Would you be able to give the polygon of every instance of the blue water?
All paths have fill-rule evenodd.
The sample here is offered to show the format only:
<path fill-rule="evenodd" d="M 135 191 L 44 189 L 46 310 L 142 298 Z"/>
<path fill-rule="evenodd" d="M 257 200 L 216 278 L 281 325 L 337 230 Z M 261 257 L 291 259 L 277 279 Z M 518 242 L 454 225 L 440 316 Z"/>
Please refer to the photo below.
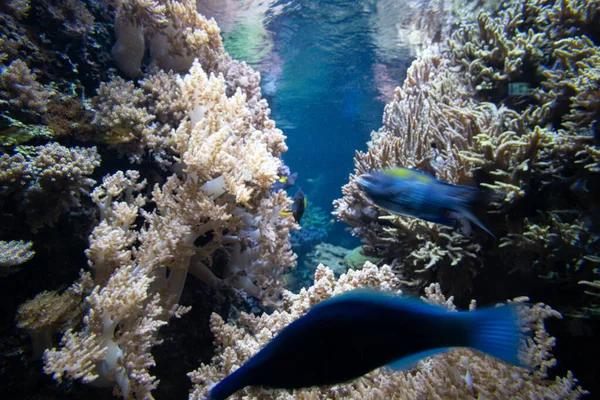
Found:
<path fill-rule="evenodd" d="M 224 5 L 200 5 L 201 11 L 215 17 L 222 29 L 226 49 L 233 57 L 247 62 L 262 74 L 262 95 L 267 99 L 272 110 L 272 117 L 287 137 L 288 152 L 284 156 L 285 163 L 299 175 L 296 187 L 301 187 L 307 196 L 310 207 L 320 207 L 331 219 L 332 201 L 341 197 L 341 190 L 353 168 L 354 151 L 364 149 L 372 131 L 380 128 L 384 104 L 390 100 L 394 87 L 400 85 L 413 58 L 404 43 L 398 43 L 393 35 L 386 36 L 381 24 L 382 16 L 400 12 L 396 9 L 393 1 L 363 2 L 344 0 L 323 1 L 263 2 L 247 2 Z M 329 226 L 328 242 L 347 246 L 356 245 L 345 231 L 342 223 Z"/>

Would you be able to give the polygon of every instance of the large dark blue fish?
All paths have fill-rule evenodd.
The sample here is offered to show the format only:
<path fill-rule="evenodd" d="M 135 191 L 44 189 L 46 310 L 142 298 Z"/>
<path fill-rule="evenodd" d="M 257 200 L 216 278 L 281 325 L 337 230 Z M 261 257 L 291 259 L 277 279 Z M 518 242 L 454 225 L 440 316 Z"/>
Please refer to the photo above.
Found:
<path fill-rule="evenodd" d="M 393 367 L 404 368 L 414 365 L 419 359 L 446 350 L 451 347 L 470 347 L 515 365 L 520 365 L 517 355 L 520 337 L 520 325 L 514 305 L 486 309 L 470 312 L 448 312 L 443 308 L 427 304 L 417 299 L 409 299 L 374 291 L 358 290 L 332 298 L 317 305 L 305 315 L 284 328 L 276 337 L 247 362 L 213 388 L 209 398 L 215 400 L 225 399 L 237 391 L 247 386 L 260 386 L 289 389 L 343 383 L 359 377 L 374 369 L 389 364 Z"/>
<path fill-rule="evenodd" d="M 492 232 L 487 228 L 473 212 L 474 204 L 480 201 L 483 196 L 483 192 L 476 188 L 449 184 L 438 180 L 423 172 L 405 168 L 394 168 L 362 175 L 358 178 L 357 183 L 373 202 L 377 206 L 393 214 L 419 218 L 429 221 L 446 225 L 453 226 L 461 216 L 474 223 L 493 236 Z"/>

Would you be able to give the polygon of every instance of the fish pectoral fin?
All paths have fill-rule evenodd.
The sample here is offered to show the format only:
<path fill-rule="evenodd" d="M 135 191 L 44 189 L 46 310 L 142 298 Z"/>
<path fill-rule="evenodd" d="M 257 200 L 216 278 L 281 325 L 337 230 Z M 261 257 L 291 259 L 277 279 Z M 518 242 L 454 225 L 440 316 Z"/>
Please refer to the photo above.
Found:
<path fill-rule="evenodd" d="M 392 369 L 395 370 L 407 370 L 412 368 L 416 366 L 418 362 L 425 358 L 444 352 L 451 349 L 451 347 L 444 348 L 437 348 L 428 350 L 410 355 L 402 358 L 387 365 Z"/>
<path fill-rule="evenodd" d="M 464 207 L 461 207 L 460 210 L 457 210 L 458 212 L 470 221 L 475 224 L 495 238 L 496 236 L 486 227 L 485 226 L 482 221 L 478 218 L 468 209 Z"/>

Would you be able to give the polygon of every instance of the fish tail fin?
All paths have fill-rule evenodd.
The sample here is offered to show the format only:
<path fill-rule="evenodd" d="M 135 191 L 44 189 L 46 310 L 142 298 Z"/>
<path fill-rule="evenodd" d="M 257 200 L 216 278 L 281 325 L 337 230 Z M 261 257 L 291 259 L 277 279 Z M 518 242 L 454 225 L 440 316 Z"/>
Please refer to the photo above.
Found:
<path fill-rule="evenodd" d="M 473 333 L 471 338 L 472 342 L 470 347 L 499 359 L 505 362 L 522 367 L 527 367 L 518 359 L 521 338 L 524 336 L 521 332 L 522 322 L 517 315 L 518 307 L 514 304 L 499 307 L 484 309 L 468 313 L 473 316 L 471 329 Z"/>
<path fill-rule="evenodd" d="M 475 210 L 481 211 L 488 201 L 488 197 L 485 192 L 476 188 L 465 186 L 456 187 L 457 190 L 454 197 L 457 201 L 454 211 L 458 212 L 467 219 L 488 233 L 493 237 L 495 236 L 484 224 L 479 217 L 476 217 Z"/>
<path fill-rule="evenodd" d="M 224 400 L 239 390 L 251 384 L 247 371 L 244 365 L 225 378 L 211 389 L 207 400 Z"/>

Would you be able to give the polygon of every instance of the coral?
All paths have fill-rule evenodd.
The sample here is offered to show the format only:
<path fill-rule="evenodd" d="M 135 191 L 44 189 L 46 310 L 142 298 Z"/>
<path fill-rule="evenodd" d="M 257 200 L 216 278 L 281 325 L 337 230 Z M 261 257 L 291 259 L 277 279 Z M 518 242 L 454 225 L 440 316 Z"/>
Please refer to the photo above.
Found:
<path fill-rule="evenodd" d="M 205 69 L 210 70 L 215 68 L 223 51 L 219 28 L 213 20 L 208 20 L 196 11 L 196 3 L 189 0 L 176 1 L 168 0 L 153 0 L 149 1 L 135 0 L 121 0 L 119 4 L 115 25 L 115 33 L 118 39 L 112 50 L 113 57 L 120 70 L 129 77 L 141 76 L 141 64 L 146 46 L 146 41 L 145 37 L 149 37 L 149 44 L 151 57 L 162 69 L 185 72 L 190 68 L 193 61 L 197 58 Z"/>
<path fill-rule="evenodd" d="M 477 24 L 466 24 L 456 31 L 449 42 L 454 62 L 462 66 L 479 97 L 497 102 L 499 99 L 518 112 L 508 118 L 507 129 L 498 132 L 495 136 L 475 138 L 476 146 L 466 154 L 467 159 L 488 170 L 498 178 L 491 187 L 508 192 L 505 201 L 511 203 L 522 198 L 527 191 L 523 187 L 536 178 L 546 184 L 559 173 L 563 179 L 582 173 L 570 171 L 572 161 L 591 171 L 595 170 L 597 142 L 594 138 L 598 113 L 597 75 L 595 71 L 599 65 L 598 48 L 590 38 L 590 26 L 600 18 L 591 5 L 583 2 L 555 2 L 537 1 L 524 3 L 513 1 L 496 15 L 486 12 L 479 13 Z M 506 95 L 506 84 L 521 81 L 531 84 L 530 94 L 519 104 Z M 486 154 L 492 146 L 503 150 L 516 149 L 517 157 L 509 153 L 507 159 L 512 165 L 495 165 L 495 172 L 488 162 L 498 158 Z M 482 158 L 488 160 L 483 166 Z"/>
<path fill-rule="evenodd" d="M 46 111 L 49 98 L 54 94 L 52 90 L 40 84 L 36 79 L 36 74 L 32 72 L 24 61 L 17 59 L 10 63 L 4 72 L 0 76 L 0 99 L 2 99 L 1 105 L 11 109 L 22 109 L 31 110 L 38 113 L 42 113 Z"/>
<path fill-rule="evenodd" d="M 538 218 L 539 224 L 534 223 L 528 219 L 525 220 L 523 233 L 510 233 L 502 239 L 500 247 L 518 253 L 522 259 L 520 265 L 515 265 L 515 268 L 526 266 L 530 268 L 539 268 L 540 264 L 546 267 L 555 264 L 566 267 L 564 271 L 574 273 L 586 263 L 586 259 L 595 255 L 600 245 L 600 236 L 592 232 L 582 220 L 572 219 L 567 216 L 561 218 L 558 214 L 548 213 Z M 561 268 L 549 268 L 555 275 Z M 556 278 L 551 275 L 547 278 Z M 564 223 L 563 219 L 569 221 Z"/>
<path fill-rule="evenodd" d="M 154 66 L 149 68 L 146 75 L 136 83 L 115 76 L 111 81 L 102 83 L 98 89 L 97 96 L 92 99 L 95 114 L 91 123 L 94 130 L 88 139 L 99 141 L 110 145 L 117 150 L 119 154 L 127 156 L 130 162 L 140 163 L 148 153 L 160 167 L 165 168 L 173 163 L 173 157 L 176 153 L 174 137 L 171 130 L 179 126 L 185 115 L 187 93 L 181 93 L 177 75 L 171 71 L 166 73 Z M 260 76 L 244 63 L 240 63 L 224 56 L 216 69 L 225 73 L 226 96 L 232 97 L 238 89 L 246 97 L 247 107 L 254 126 L 263 133 L 269 149 L 278 155 L 287 150 L 280 131 L 269 118 L 270 111 L 265 100 L 261 100 L 259 85 Z"/>
<path fill-rule="evenodd" d="M 132 394 L 145 398 L 158 382 L 146 370 L 155 363 L 148 349 L 158 342 L 155 334 L 159 327 L 167 323 L 159 318 L 164 311 L 158 304 L 159 297 L 147 292 L 152 279 L 146 276 L 133 273 L 131 265 L 118 268 L 104 287 L 96 286 L 87 300 L 90 304 L 90 309 L 85 318 L 86 330 L 79 333 L 70 330 L 66 332 L 61 341 L 62 348 L 49 350 L 44 353 L 45 371 L 59 381 L 65 376 L 72 379 L 80 378 L 85 382 L 93 382 L 99 386 L 112 386 L 117 383 L 123 398 L 129 398 Z"/>
<path fill-rule="evenodd" d="M 58 1 L 43 1 L 42 3 L 46 8 L 52 19 L 63 26 L 68 33 L 75 36 L 85 34 L 93 30 L 94 18 L 83 2 L 75 0 L 60 0 Z"/>
<path fill-rule="evenodd" d="M 343 260 L 346 267 L 352 269 L 358 269 L 362 268 L 364 264 L 368 261 L 375 264 L 379 261 L 377 258 L 372 257 L 368 257 L 362 254 L 362 246 L 358 246 L 353 249 L 344 256 Z"/>
<path fill-rule="evenodd" d="M 329 268 L 338 276 L 346 272 L 348 267 L 345 263 L 345 257 L 350 251 L 350 250 L 341 246 L 333 245 L 329 243 L 321 242 L 315 246 L 311 252 L 307 254 L 305 264 L 306 269 L 311 272 L 311 279 L 316 267 L 321 264 L 330 266 Z"/>
<path fill-rule="evenodd" d="M 34 232 L 45 226 L 51 226 L 56 223 L 60 215 L 80 205 L 81 195 L 92 187 L 95 181 L 89 177 L 100 163 L 100 158 L 95 148 L 83 148 L 77 147 L 67 148 L 56 143 L 52 143 L 44 146 L 20 146 L 13 155 L 6 154 L 0 155 L 0 197 L 3 203 L 8 205 L 10 201 L 26 216 L 25 221 Z"/>
<path fill-rule="evenodd" d="M 51 140 L 54 136 L 54 132 L 48 126 L 42 125 L 35 125 L 31 124 L 27 125 L 13 118 L 0 116 L 0 126 L 3 126 L 0 130 L 0 145 L 7 147 L 23 144 L 33 140 L 44 141 Z"/>
<path fill-rule="evenodd" d="M 39 62 L 40 60 L 39 47 L 27 36 L 25 27 L 19 23 L 19 21 L 6 12 L 0 15 L 1 26 L 0 24 L 0 60 L 6 65 L 6 60 L 13 61 L 17 59 Z"/>
<path fill-rule="evenodd" d="M 181 161 L 187 168 L 186 173 L 206 181 L 213 179 L 218 175 L 222 176 L 226 190 L 235 194 L 237 202 L 246 203 L 252 193 L 251 185 L 255 185 L 261 190 L 268 190 L 276 178 L 280 161 L 268 155 L 272 152 L 277 156 L 278 146 L 272 146 L 273 136 L 252 127 L 252 117 L 248 109 L 243 106 L 246 98 L 239 89 L 230 99 L 226 97 L 224 80 L 222 76 L 207 76 L 197 62 L 182 82 L 182 96 L 187 102 L 186 107 L 189 119 L 180 125 L 176 132 L 177 151 L 182 154 Z M 211 112 L 211 109 L 223 109 L 222 114 Z M 279 138 L 283 137 L 279 130 Z"/>
<path fill-rule="evenodd" d="M 598 130 L 599 106 L 597 69 L 600 64 L 599 49 L 592 38 L 596 33 L 592 26 L 600 21 L 598 2 L 566 1 L 542 1 L 526 2 L 514 1 L 496 16 L 482 12 L 478 18 L 480 27 L 465 26 L 454 34 L 450 43 L 454 58 L 466 68 L 477 92 L 483 81 L 490 88 L 498 89 L 501 80 L 531 82 L 531 93 L 522 104 L 514 104 L 507 100 L 506 104 L 514 109 L 507 125 L 509 129 L 490 137 L 480 136 L 475 138 L 475 146 L 460 155 L 494 177 L 494 182 L 486 182 L 481 185 L 504 193 L 504 200 L 494 203 L 503 215 L 531 200 L 531 196 L 542 196 L 547 198 L 535 214 L 529 214 L 522 224 L 508 223 L 507 235 L 499 247 L 509 248 L 520 256 L 517 268 L 524 268 L 528 261 L 540 276 L 561 281 L 577 281 L 595 268 L 588 258 L 596 252 L 598 238 L 588 216 L 595 213 L 593 187 L 598 169 Z M 511 48 L 508 52 L 496 50 L 484 42 L 494 36 L 499 48 Z M 511 149 L 500 164 L 498 154 L 500 149 Z M 495 53 L 496 60 L 489 59 L 486 48 Z M 504 65 L 505 78 L 496 69 Z M 562 200 L 568 196 L 575 201 L 569 204 Z M 498 95 L 477 93 L 493 99 Z M 574 207 L 578 210 L 564 211 L 565 207 Z M 485 66 L 482 70 L 472 65 Z M 484 69 L 491 73 L 485 77 Z"/>
<path fill-rule="evenodd" d="M 218 72 L 222 73 L 227 84 L 227 93 L 230 97 L 235 91 L 239 87 L 246 96 L 250 103 L 254 100 L 259 101 L 261 96 L 260 83 L 260 74 L 244 62 L 233 59 L 225 53 L 221 58 L 218 65 Z"/>
<path fill-rule="evenodd" d="M 91 117 L 87 110 L 86 94 L 91 93 L 110 71 L 99 62 L 107 57 L 101 45 L 106 34 L 104 22 L 108 13 L 100 14 L 108 4 L 101 4 L 69 0 L 51 1 L 42 0 L 35 2 L 11 2 L 17 4 L 27 5 L 27 17 L 22 18 L 13 13 L 1 13 L 0 18 L 0 56 L 3 72 L 0 77 L 0 102 L 3 118 L 11 118 L 27 125 L 43 124 L 50 138 L 54 139 L 58 136 L 86 136 Z M 92 10 L 97 14 L 92 16 Z M 23 139 L 16 142 L 23 143 Z"/>
<path fill-rule="evenodd" d="M 284 281 L 282 275 L 297 263 L 289 241 L 290 230 L 299 228 L 292 219 L 279 215 L 292 203 L 284 191 L 271 192 L 286 146 L 283 134 L 271 119 L 268 104 L 261 98 L 260 74 L 225 54 L 216 23 L 197 14 L 195 1 L 141 0 L 110 2 L 81 2 L 64 0 L 32 2 L 29 11 L 13 3 L 1 6 L 0 17 L 0 60 L 3 71 L 0 81 L 0 140 L 5 151 L 0 157 L 0 187 L 2 234 L 7 237 L 30 238 L 34 242 L 47 233 L 42 227 L 54 225 L 57 230 L 72 229 L 78 214 L 92 214 L 87 205 L 96 204 L 98 219 L 91 215 L 85 220 L 97 223 L 89 236 L 89 246 L 85 253 L 91 274 L 61 293 L 46 291 L 21 306 L 17 315 L 18 326 L 31 333 L 35 357 L 44 350 L 44 371 L 58 380 L 76 379 L 111 389 L 126 398 L 149 398 L 158 381 L 149 372 L 155 361 L 150 350 L 161 341 L 157 331 L 174 317 L 180 317 L 190 308 L 178 305 L 189 273 L 206 283 L 207 293 L 216 288 L 231 297 L 255 296 L 264 307 L 280 304 Z M 90 193 L 95 181 L 90 178 L 103 155 L 111 152 L 129 159 L 102 164 L 103 182 Z M 110 59 L 109 31 L 114 19 L 116 38 Z M 61 265 L 49 265 L 66 275 L 75 257 Z M 55 334 L 62 333 L 61 343 L 50 350 Z M 74 147 L 82 143 L 96 143 L 99 149 Z M 15 146 L 31 139 L 40 146 Z M 148 49 L 151 63 L 141 65 Z M 56 250 L 46 246 L 43 250 L 54 256 Z M 114 62 L 123 75 L 114 76 Z M 31 247 L 24 244 L 23 261 Z M 138 164 L 140 171 L 131 171 L 131 164 Z M 81 249 L 70 241 L 65 247 Z M 60 217 L 75 208 L 68 219 Z"/>
<path fill-rule="evenodd" d="M 145 78 L 139 81 L 138 88 L 132 81 L 126 81 L 119 77 L 114 77 L 111 81 L 102 83 L 98 89 L 98 95 L 91 100 L 95 113 L 91 123 L 95 131 L 90 138 L 110 145 L 117 150 L 120 155 L 126 155 L 131 163 L 141 163 L 148 152 L 158 165 L 165 168 L 173 163 L 173 152 L 174 140 L 171 131 L 182 120 L 184 113 L 183 103 L 180 99 L 179 88 L 174 74 L 153 69 Z"/>
<path fill-rule="evenodd" d="M 289 242 L 289 230 L 296 227 L 293 221 L 279 214 L 291 204 L 284 191 L 270 193 L 281 162 L 278 156 L 285 148 L 284 137 L 268 118 L 268 108 L 251 109 L 240 88 L 227 97 L 227 86 L 222 76 L 208 75 L 196 61 L 187 75 L 176 80 L 172 74 L 158 72 L 146 79 L 156 82 L 174 82 L 178 86 L 166 85 L 162 94 L 147 81 L 137 87 L 116 77 L 112 84 L 123 88 L 122 92 L 114 95 L 108 87 L 101 88 L 101 98 L 96 105 L 99 113 L 96 123 L 124 125 L 134 133 L 134 138 L 149 149 L 167 148 L 178 162 L 165 183 L 153 185 L 151 193 L 144 192 L 146 184 L 138 171 L 119 172 L 106 176 L 90 197 L 100 210 L 100 221 L 90 236 L 90 245 L 86 253 L 94 279 L 94 290 L 85 300 L 86 310 L 83 327 L 74 327 L 63 335 L 61 347 L 45 352 L 45 371 L 58 379 L 80 379 L 98 386 L 113 387 L 125 398 L 147 398 L 158 383 L 148 370 L 155 363 L 150 350 L 159 342 L 156 331 L 173 317 L 180 317 L 189 309 L 178 305 L 188 273 L 211 285 L 229 285 L 259 298 L 267 305 L 279 304 L 283 283 L 282 274 L 296 263 Z M 152 125 L 151 120 L 166 135 L 152 143 L 142 130 Z M 178 114 L 178 127 L 166 129 L 172 121 L 168 111 Z M 215 260 L 227 254 L 224 266 Z M 153 96 L 142 100 L 144 90 Z M 179 97 L 181 101 L 168 104 L 173 97 Z"/>
<path fill-rule="evenodd" d="M 7 7 L 16 18 L 21 19 L 27 17 L 30 9 L 30 4 L 29 0 L 9 0 L 6 5 Z"/>
<path fill-rule="evenodd" d="M 0 276 L 6 276 L 19 270 L 15 267 L 25 263 L 34 257 L 35 252 L 32 248 L 34 243 L 21 240 L 4 241 L 0 240 Z"/>
<path fill-rule="evenodd" d="M 520 15 L 514 9 L 510 8 L 500 12 L 498 17 L 493 17 L 489 12 L 480 12 L 477 18 L 476 24 L 467 24 L 453 35 L 450 47 L 455 57 L 462 61 L 464 68 L 469 71 L 475 86 L 476 91 L 496 90 L 501 83 L 523 79 L 525 72 L 540 62 L 543 56 L 542 45 L 544 35 L 531 29 L 522 31 L 518 29 L 521 22 Z"/>
<path fill-rule="evenodd" d="M 448 60 L 439 55 L 430 55 L 416 61 L 409 69 L 403 88 L 397 88 L 394 101 L 386 106 L 384 113 L 384 126 L 378 131 L 373 133 L 367 152 L 357 152 L 355 159 L 355 173 L 350 176 L 350 182 L 342 188 L 344 198 L 335 201 L 334 215 L 353 226 L 352 234 L 367 239 L 363 251 L 365 255 L 383 259 L 395 265 L 401 279 L 410 285 L 420 286 L 436 280 L 433 275 L 436 270 L 449 266 L 455 266 L 463 272 L 454 275 L 465 277 L 463 284 L 468 285 L 479 265 L 478 257 L 481 245 L 469 239 L 468 235 L 459 233 L 450 228 L 415 219 L 387 215 L 373 206 L 359 188 L 355 180 L 357 176 L 375 170 L 398 166 L 417 168 L 433 174 L 439 179 L 456 184 L 473 184 L 473 168 L 461 157 L 461 153 L 471 147 L 474 137 L 496 129 L 500 124 L 495 107 L 480 106 L 470 98 L 466 81 L 450 70 Z M 402 260 L 395 264 L 394 259 Z"/>
<path fill-rule="evenodd" d="M 292 244 L 295 248 L 313 245 L 326 239 L 329 233 L 331 226 L 330 219 L 326 212 L 321 208 L 308 201 L 301 222 L 301 230 L 292 232 Z"/>
<path fill-rule="evenodd" d="M 335 216 L 353 227 L 353 234 L 363 238 L 365 255 L 383 258 L 406 284 L 421 288 L 434 281 L 439 282 L 446 293 L 463 296 L 457 302 L 464 303 L 465 289 L 474 290 L 473 279 L 486 268 L 502 268 L 508 273 L 515 257 L 520 270 L 536 276 L 559 277 L 575 283 L 580 280 L 590 281 L 593 266 L 585 259 L 596 249 L 594 235 L 584 235 L 581 240 L 565 239 L 566 253 L 559 258 L 555 239 L 570 229 L 549 222 L 547 215 L 565 215 L 563 222 L 575 228 L 595 215 L 598 162 L 597 87 L 598 48 L 592 39 L 599 16 L 596 8 L 580 1 L 513 1 L 504 2 L 501 7 L 480 10 L 475 20 L 461 19 L 445 46 L 433 46 L 412 64 L 402 87 L 396 89 L 394 100 L 385 107 L 382 129 L 372 133 L 367 152 L 356 152 L 354 172 L 343 190 L 343 198 L 335 201 Z M 370 204 L 355 182 L 359 174 L 396 166 L 415 168 L 427 172 L 448 183 L 475 186 L 486 190 L 486 223 L 501 241 L 494 243 L 464 225 L 455 229 L 403 217 L 390 216 Z M 540 243 L 529 230 L 534 226 L 558 230 L 551 243 Z M 518 97 L 508 91 L 512 83 L 527 83 L 528 91 Z M 531 246 L 544 257 L 531 256 Z M 512 253 L 502 252 L 513 241 Z"/>
<path fill-rule="evenodd" d="M 414 399 L 421 398 L 452 398 L 471 399 L 482 398 L 528 398 L 532 396 L 576 399 L 587 393 L 577 383 L 570 372 L 563 378 L 558 377 L 553 381 L 548 379 L 548 369 L 556 363 L 551 353 L 555 341 L 545 330 L 543 320 L 561 316 L 557 312 L 542 304 L 536 304 L 522 309 L 525 330 L 531 331 L 533 335 L 522 343 L 522 360 L 532 367 L 532 371 L 508 365 L 484 355 L 466 349 L 454 350 L 432 358 L 426 358 L 410 371 L 394 372 L 387 368 L 380 368 L 352 382 L 321 388 L 310 388 L 290 391 L 265 389 L 258 387 L 245 388 L 239 394 L 245 398 L 254 399 L 270 398 L 283 399 L 400 398 Z M 216 314 L 211 315 L 211 328 L 215 336 L 216 353 L 210 366 L 205 364 L 189 374 L 195 385 L 189 399 L 206 398 L 211 387 L 233 371 L 238 368 L 287 325 L 304 314 L 314 305 L 335 295 L 349 291 L 358 287 L 367 286 L 383 290 L 397 290 L 398 283 L 389 265 L 379 268 L 367 261 L 362 270 L 350 271 L 336 280 L 332 271 L 321 265 L 316 269 L 314 286 L 295 294 L 284 292 L 284 308 L 272 314 L 253 315 L 241 314 L 236 324 L 226 322 Z M 426 291 L 427 301 L 444 306 L 451 311 L 457 311 L 451 298 L 446 299 L 441 293 L 439 285 L 430 285 Z M 523 297 L 516 301 L 528 301 Z"/>
<path fill-rule="evenodd" d="M 17 311 L 16 321 L 19 328 L 24 329 L 30 334 L 32 341 L 32 358 L 37 359 L 41 358 L 45 350 L 52 347 L 52 335 L 65 330 L 76 321 L 81 318 L 85 308 L 82 302 L 83 296 L 89 294 L 93 286 L 92 280 L 88 273 L 81 272 L 79 280 L 62 293 L 44 291 L 32 299 L 20 305 Z"/>

